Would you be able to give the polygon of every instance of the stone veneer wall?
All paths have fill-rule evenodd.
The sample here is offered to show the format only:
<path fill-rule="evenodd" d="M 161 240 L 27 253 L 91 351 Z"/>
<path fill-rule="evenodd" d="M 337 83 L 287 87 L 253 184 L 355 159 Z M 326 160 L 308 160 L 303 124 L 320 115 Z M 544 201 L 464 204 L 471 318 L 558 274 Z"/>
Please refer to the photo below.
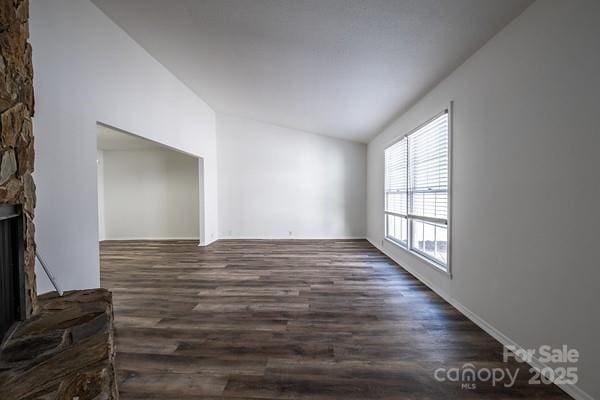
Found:
<path fill-rule="evenodd" d="M 25 289 L 25 300 L 24 309 L 26 317 L 30 317 L 35 310 L 37 300 L 35 278 L 35 253 L 34 230 L 35 186 L 32 176 L 34 168 L 34 145 L 31 120 L 34 110 L 33 87 L 33 71 L 31 55 L 31 47 L 28 42 L 29 32 L 28 22 L 29 16 L 29 0 L 0 0 L 0 203 L 22 205 L 25 250 L 24 255 Z"/>

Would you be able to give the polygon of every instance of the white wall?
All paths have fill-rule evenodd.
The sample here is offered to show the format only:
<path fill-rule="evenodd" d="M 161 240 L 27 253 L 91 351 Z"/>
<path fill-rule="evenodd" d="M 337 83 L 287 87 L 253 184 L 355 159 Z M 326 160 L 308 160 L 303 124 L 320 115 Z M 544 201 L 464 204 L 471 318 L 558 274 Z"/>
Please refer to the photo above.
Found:
<path fill-rule="evenodd" d="M 600 399 L 600 383 L 596 375 L 600 369 L 599 320 L 596 308 L 600 302 L 600 275 L 598 248 L 600 217 L 597 205 L 600 196 L 599 159 L 600 135 L 597 119 L 600 88 L 600 3 L 594 0 L 580 1 L 545 0 L 536 2 L 453 73 L 370 143 L 368 149 L 368 238 L 381 248 L 384 233 L 383 218 L 383 149 L 389 141 L 419 125 L 454 101 L 453 206 L 452 280 L 387 242 L 382 249 L 408 270 L 419 276 L 469 315 L 505 341 L 511 340 L 526 348 L 536 348 L 544 343 L 557 347 L 564 343 L 580 350 L 578 388 Z M 572 393 L 583 396 L 583 392 L 570 388 Z"/>
<path fill-rule="evenodd" d="M 99 149 L 97 151 L 97 183 L 98 205 L 98 237 L 100 241 L 105 240 L 106 238 L 105 213 L 105 204 L 104 200 L 105 196 L 104 183 L 104 151 Z"/>
<path fill-rule="evenodd" d="M 123 239 L 197 239 L 199 235 L 199 194 L 198 163 L 196 158 L 166 149 L 104 150 L 104 199 L 106 235 L 106 240 Z"/>
<path fill-rule="evenodd" d="M 216 142 L 214 111 L 139 46 L 88 0 L 32 0 L 30 10 L 30 28 L 35 76 L 34 82 L 36 101 L 35 111 L 37 208 L 36 213 L 36 242 L 64 289 L 99 287 L 98 238 L 96 164 L 96 122 L 101 122 L 203 158 L 203 176 L 205 228 L 201 236 L 207 241 L 216 239 L 217 229 Z M 42 293 L 52 288 L 38 268 L 38 291 Z"/>
<path fill-rule="evenodd" d="M 217 113 L 219 190 L 219 238 L 334 238 L 365 237 L 366 225 L 365 219 L 366 145 L 348 141 L 331 138 Z"/>

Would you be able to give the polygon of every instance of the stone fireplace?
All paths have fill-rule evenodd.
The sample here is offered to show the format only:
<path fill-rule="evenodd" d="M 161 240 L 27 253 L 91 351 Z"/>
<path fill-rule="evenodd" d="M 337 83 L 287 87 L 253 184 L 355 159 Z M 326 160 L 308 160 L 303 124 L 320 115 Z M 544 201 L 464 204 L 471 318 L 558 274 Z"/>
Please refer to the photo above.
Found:
<path fill-rule="evenodd" d="M 15 1 L 0 0 L 0 207 L 7 216 L 12 214 L 11 218 L 5 219 L 2 223 L 6 232 L 10 231 L 11 246 L 18 246 L 18 250 L 12 250 L 10 257 L 18 257 L 10 263 L 18 269 L 11 275 L 17 280 L 15 299 L 18 309 L 14 317 L 18 319 L 28 318 L 35 312 L 37 300 L 35 282 L 35 253 L 34 230 L 35 187 L 32 175 L 34 168 L 34 144 L 31 119 L 34 110 L 33 89 L 33 72 L 31 58 L 31 47 L 28 42 L 28 4 L 27 0 Z"/>

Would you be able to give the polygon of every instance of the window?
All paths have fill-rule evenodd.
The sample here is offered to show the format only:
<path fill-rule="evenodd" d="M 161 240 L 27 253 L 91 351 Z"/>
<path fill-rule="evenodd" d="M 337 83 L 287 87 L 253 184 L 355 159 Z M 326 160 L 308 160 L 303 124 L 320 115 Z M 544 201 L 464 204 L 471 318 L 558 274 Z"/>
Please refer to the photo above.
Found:
<path fill-rule="evenodd" d="M 449 116 L 447 110 L 385 149 L 385 220 L 386 238 L 406 249 L 420 255 L 444 270 L 448 272 L 448 259 L 449 227 L 448 220 L 449 198 Z"/>

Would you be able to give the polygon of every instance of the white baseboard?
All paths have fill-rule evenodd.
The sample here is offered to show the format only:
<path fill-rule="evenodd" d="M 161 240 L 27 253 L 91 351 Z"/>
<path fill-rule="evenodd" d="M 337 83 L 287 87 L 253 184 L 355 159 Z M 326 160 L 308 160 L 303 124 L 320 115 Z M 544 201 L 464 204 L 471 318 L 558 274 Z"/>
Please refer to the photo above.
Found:
<path fill-rule="evenodd" d="M 367 238 L 363 236 L 358 237 L 352 236 L 338 236 L 332 237 L 310 236 L 284 236 L 274 235 L 272 236 L 230 236 L 220 237 L 219 240 L 360 240 L 364 240 Z"/>
<path fill-rule="evenodd" d="M 182 237 L 178 238 L 170 237 L 129 237 L 125 238 L 119 237 L 121 238 L 105 238 L 99 241 L 154 241 L 152 240 L 159 241 L 168 241 L 189 240 L 200 240 L 199 237 Z"/>
<path fill-rule="evenodd" d="M 524 348 L 481 317 L 459 302 L 454 299 L 444 291 L 426 279 L 420 274 L 412 269 L 402 265 L 402 268 L 408 272 L 424 284 L 463 314 L 470 320 L 498 341 L 505 346 L 512 346 L 517 349 L 522 349 Z M 577 400 L 594 400 L 592 396 L 587 393 L 576 385 L 557 384 L 565 393 Z M 400 265 L 400 262 L 396 260 L 394 256 L 384 248 L 378 245 L 377 242 L 369 238 L 366 239 L 379 250 Z M 528 364 L 539 370 L 548 366 L 535 358 Z"/>
<path fill-rule="evenodd" d="M 205 247 L 215 242 L 225 240 L 366 240 L 366 237 L 300 237 L 278 236 L 258 236 L 254 237 L 246 236 L 228 236 L 214 239 L 206 243 L 201 243 L 197 246 L 201 247 Z"/>
<path fill-rule="evenodd" d="M 365 236 L 359 237 L 300 237 L 278 236 L 230 236 L 210 240 L 210 241 L 203 243 L 199 241 L 199 246 L 203 247 L 211 244 L 219 240 L 366 240 Z M 199 237 L 183 237 L 179 238 L 167 237 L 129 237 L 125 238 L 104 238 L 100 240 L 100 242 L 107 241 L 150 241 L 157 240 L 164 241 L 195 240 L 200 241 Z"/>
<path fill-rule="evenodd" d="M 204 247 L 208 246 L 213 243 L 214 243 L 220 239 L 213 239 L 207 242 L 200 242 L 198 245 L 198 247 Z"/>

